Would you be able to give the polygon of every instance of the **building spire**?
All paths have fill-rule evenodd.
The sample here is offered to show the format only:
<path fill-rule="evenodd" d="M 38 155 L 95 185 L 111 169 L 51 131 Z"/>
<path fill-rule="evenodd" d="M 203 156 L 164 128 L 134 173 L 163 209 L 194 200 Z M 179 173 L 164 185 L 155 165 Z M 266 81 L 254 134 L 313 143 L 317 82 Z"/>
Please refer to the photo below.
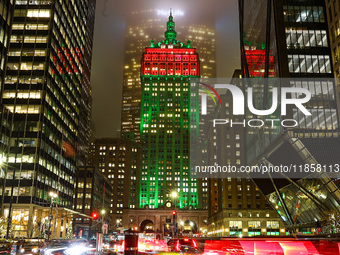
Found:
<path fill-rule="evenodd" d="M 166 40 L 170 43 L 173 43 L 175 41 L 177 34 L 175 30 L 175 22 L 173 21 L 172 10 L 170 7 L 170 12 L 169 21 L 167 23 L 167 31 L 165 33 Z"/>

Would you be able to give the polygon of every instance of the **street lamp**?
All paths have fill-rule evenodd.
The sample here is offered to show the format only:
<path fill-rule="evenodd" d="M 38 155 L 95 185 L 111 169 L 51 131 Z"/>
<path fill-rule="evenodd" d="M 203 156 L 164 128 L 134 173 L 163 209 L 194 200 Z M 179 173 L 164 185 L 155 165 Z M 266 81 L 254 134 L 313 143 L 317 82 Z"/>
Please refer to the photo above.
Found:
<path fill-rule="evenodd" d="M 49 220 L 48 235 L 48 241 L 50 238 L 50 234 L 52 222 L 53 217 L 52 213 L 53 205 L 53 199 L 56 199 L 58 196 L 58 194 L 52 191 L 50 193 L 49 191 L 49 195 L 51 198 L 51 202 L 50 207 Z M 56 229 L 53 230 L 56 231 Z M 56 216 L 57 218 L 57 215 Z"/>
<path fill-rule="evenodd" d="M 106 210 L 104 209 L 102 209 L 100 213 L 101 213 L 102 216 L 101 223 L 103 234 L 104 232 L 104 231 L 103 227 L 105 223 L 105 216 Z"/>
<path fill-rule="evenodd" d="M 173 191 L 171 195 L 173 198 L 176 198 L 178 194 L 177 193 L 176 191 Z"/>
<path fill-rule="evenodd" d="M 116 230 L 120 227 L 121 222 L 120 219 L 116 219 L 116 226 L 115 224 Z"/>
<path fill-rule="evenodd" d="M 52 198 L 56 198 L 59 196 L 57 194 L 52 191 L 50 193 L 49 191 L 49 196 L 51 196 Z"/>
<path fill-rule="evenodd" d="M 171 197 L 174 199 L 175 209 L 176 211 L 176 207 L 178 194 L 176 191 L 174 191 L 171 193 Z"/>

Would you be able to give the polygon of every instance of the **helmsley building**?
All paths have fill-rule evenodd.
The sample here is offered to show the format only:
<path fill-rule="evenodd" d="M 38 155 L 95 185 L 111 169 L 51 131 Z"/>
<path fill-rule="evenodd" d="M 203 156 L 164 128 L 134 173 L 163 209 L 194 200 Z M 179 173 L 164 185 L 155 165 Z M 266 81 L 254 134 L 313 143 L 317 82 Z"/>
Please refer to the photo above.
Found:
<path fill-rule="evenodd" d="M 198 128 L 198 121 L 196 109 L 191 109 L 190 79 L 200 77 L 200 60 L 196 49 L 192 47 L 189 40 L 186 45 L 176 39 L 177 35 L 172 14 L 170 14 L 164 41 L 157 42 L 151 40 L 150 46 L 145 48 L 141 63 L 141 85 L 142 89 L 141 106 L 141 119 L 140 130 L 142 149 L 142 158 L 139 188 L 138 209 L 128 211 L 123 225 L 129 224 L 130 227 L 138 226 L 140 231 L 152 230 L 159 233 L 171 232 L 169 221 L 172 217 L 172 211 L 176 209 L 178 227 L 179 231 L 201 232 L 206 228 L 207 218 L 207 211 L 203 210 L 207 200 L 204 189 L 206 182 L 192 177 L 190 171 L 190 155 L 189 151 L 190 135 L 190 118 L 196 118 Z"/>

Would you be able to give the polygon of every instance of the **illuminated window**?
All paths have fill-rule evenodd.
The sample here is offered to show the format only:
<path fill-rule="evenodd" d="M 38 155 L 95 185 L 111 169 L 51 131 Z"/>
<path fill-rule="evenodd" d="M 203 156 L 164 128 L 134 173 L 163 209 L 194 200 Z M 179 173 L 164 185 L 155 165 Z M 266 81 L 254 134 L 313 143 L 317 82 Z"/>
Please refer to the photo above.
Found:
<path fill-rule="evenodd" d="M 39 17 L 41 18 L 46 17 L 50 17 L 50 10 L 27 10 L 27 17 Z"/>

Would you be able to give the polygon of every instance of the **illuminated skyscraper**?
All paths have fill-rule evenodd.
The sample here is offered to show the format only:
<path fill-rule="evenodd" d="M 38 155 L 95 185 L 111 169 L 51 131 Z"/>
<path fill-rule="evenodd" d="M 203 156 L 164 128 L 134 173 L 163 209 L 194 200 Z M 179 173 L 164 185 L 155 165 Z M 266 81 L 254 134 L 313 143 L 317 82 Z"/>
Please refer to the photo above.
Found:
<path fill-rule="evenodd" d="M 245 36 L 241 41 L 242 72 L 245 77 L 251 77 L 252 64 L 247 57 L 247 42 L 252 42 L 252 45 L 260 45 L 265 42 L 265 54 L 262 61 L 263 71 L 263 77 L 268 78 L 266 86 L 258 79 L 248 83 L 249 79 L 241 79 L 246 85 L 253 86 L 257 82 L 257 97 L 261 100 L 255 100 L 256 109 L 270 109 L 271 91 L 273 87 L 287 87 L 307 89 L 311 94 L 311 98 L 304 105 L 311 115 L 304 115 L 295 107 L 290 108 L 287 112 L 287 116 L 278 110 L 273 115 L 282 120 L 290 118 L 296 120 L 297 125 L 289 128 L 278 125 L 271 127 L 255 129 L 247 128 L 247 165 L 279 166 L 284 165 L 312 167 L 316 165 L 326 165 L 338 164 L 339 146 L 339 134 L 338 117 L 331 60 L 330 43 L 327 28 L 325 1 L 291 0 L 270 1 L 239 0 L 240 12 L 240 34 Z M 250 173 L 254 181 L 283 221 L 287 228 L 298 229 L 312 233 L 317 221 L 321 221 L 329 211 L 339 211 L 340 191 L 337 186 L 338 175 L 329 175 L 329 168 L 314 172 L 303 169 L 292 173 L 270 173 L 263 175 L 259 175 L 253 172 Z M 292 93 L 291 97 L 295 99 L 305 95 Z M 272 77 L 291 79 L 276 79 Z"/>
<path fill-rule="evenodd" d="M 77 159 L 76 163 L 78 166 L 86 164 L 86 158 L 89 152 L 89 140 L 92 135 L 93 130 L 91 130 L 91 121 L 92 99 L 92 92 L 90 80 L 91 80 L 92 49 L 93 45 L 94 26 L 95 16 L 95 9 L 96 1 L 88 1 L 88 10 L 86 26 L 86 34 L 84 48 L 84 57 L 83 70 L 82 83 L 81 96 L 79 116 L 79 138 L 77 144 Z"/>
<path fill-rule="evenodd" d="M 0 86 L 2 87 L 4 79 L 4 75 L 7 61 L 7 57 L 9 44 L 10 36 L 11 25 L 13 12 L 13 1 L 10 0 L 0 1 L 0 26 L 1 30 L 0 37 Z M 10 138 L 12 127 L 11 125 L 12 123 L 13 114 L 5 107 L 0 103 L 0 117 L 1 121 L 0 138 L 0 149 L 1 175 L 0 173 L 1 190 L 3 187 L 5 178 L 4 169 L 7 163 L 7 159 L 9 148 Z M 1 207 L 3 202 L 3 195 L 1 201 Z"/>
<path fill-rule="evenodd" d="M 4 76 L 4 72 L 6 65 L 7 56 L 9 44 L 10 36 L 10 32 L 12 19 L 13 11 L 13 1 L 9 0 L 5 0 L 0 2 L 0 15 L 1 19 L 0 24 L 1 29 L 0 40 L 0 47 L 1 45 L 0 56 L 1 61 L 0 64 L 0 72 L 1 84 L 2 86 Z"/>
<path fill-rule="evenodd" d="M 152 10 L 145 10 L 135 11 L 131 13 L 129 19 L 133 20 L 136 22 L 128 24 L 126 34 L 126 44 L 124 68 L 123 89 L 122 112 L 122 120 L 121 133 L 134 132 L 136 141 L 140 140 L 141 87 L 140 74 L 140 57 L 145 47 L 151 39 L 158 41 L 162 40 L 164 30 L 163 19 L 166 12 L 161 10 Z M 185 15 L 184 11 L 176 10 L 172 13 L 181 23 L 178 34 L 188 40 L 193 40 L 193 46 L 200 49 L 201 71 L 201 77 L 210 78 L 216 77 L 215 34 L 214 22 L 210 25 L 206 23 L 204 24 L 197 22 L 190 24 L 186 24 L 184 19 Z"/>
<path fill-rule="evenodd" d="M 141 63 L 141 82 L 142 86 L 141 121 L 142 162 L 139 207 L 152 209 L 162 207 L 169 202 L 173 202 L 181 209 L 199 209 L 199 185 L 198 180 L 190 176 L 189 140 L 190 136 L 190 118 L 196 118 L 198 127 L 198 121 L 196 109 L 191 109 L 190 82 L 191 78 L 200 77 L 200 63 L 196 49 L 191 47 L 190 41 L 185 44 L 176 39 L 177 35 L 172 15 L 170 15 L 165 34 L 166 39 L 157 43 L 152 40 L 150 47 L 145 48 Z M 177 193 L 175 202 L 171 196 L 173 192 Z"/>
<path fill-rule="evenodd" d="M 85 90 L 89 92 L 89 62 L 92 46 L 91 42 L 94 14 L 95 0 L 69 1 L 53 0 L 35 1 L 21 0 L 15 1 L 12 19 L 12 25 L 8 55 L 8 60 L 3 88 L 1 95 L 2 102 L 13 114 L 12 130 L 6 177 L 6 185 L 3 193 L 5 205 L 5 215 L 12 211 L 8 209 L 10 204 L 16 204 L 12 214 L 16 217 L 28 217 L 24 225 L 13 226 L 16 235 L 23 236 L 27 235 L 27 229 L 32 229 L 35 224 L 47 222 L 48 210 L 44 209 L 52 202 L 48 192 L 55 190 L 58 194 L 57 203 L 59 208 L 72 208 L 76 161 L 72 156 L 67 157 L 63 151 L 63 144 L 67 143 L 75 149 L 80 136 L 82 123 L 86 123 L 80 115 L 89 109 L 81 109 L 90 101 L 81 95 Z M 40 234 L 35 232 L 35 237 Z"/>

